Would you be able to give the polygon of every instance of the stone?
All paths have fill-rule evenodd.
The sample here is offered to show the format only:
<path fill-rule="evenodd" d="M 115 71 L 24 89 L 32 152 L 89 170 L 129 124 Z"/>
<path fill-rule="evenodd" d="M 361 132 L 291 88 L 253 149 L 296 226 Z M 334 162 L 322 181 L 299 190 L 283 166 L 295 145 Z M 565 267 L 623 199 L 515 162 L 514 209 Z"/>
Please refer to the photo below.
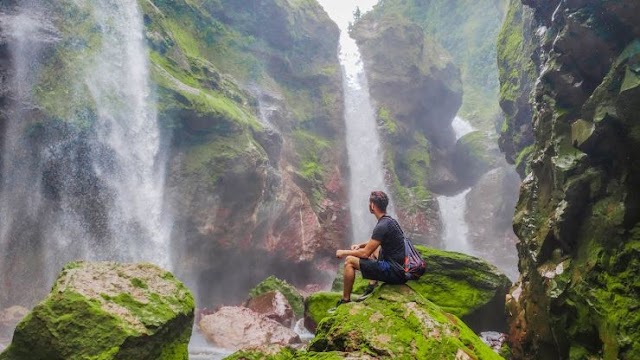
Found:
<path fill-rule="evenodd" d="M 292 309 L 287 300 L 281 292 L 277 291 L 271 291 L 250 299 L 245 306 L 250 309 L 269 318 L 278 322 L 286 327 L 291 328 L 295 321 L 295 316 Z"/>
<path fill-rule="evenodd" d="M 292 345 L 301 341 L 298 335 L 290 329 L 271 319 L 250 309 L 242 307 L 234 307 L 227 306 L 220 308 L 215 314 L 203 316 L 198 325 L 200 330 L 207 339 L 217 346 L 230 350 L 236 350 L 259 346 L 276 344 L 285 345 Z"/>
<path fill-rule="evenodd" d="M 279 292 L 285 297 L 288 304 L 292 309 L 295 317 L 299 318 L 302 317 L 304 310 L 304 298 L 297 289 L 285 281 L 281 280 L 274 276 L 270 276 L 258 284 L 249 292 L 249 298 L 246 302 L 250 302 L 261 295 L 275 291 Z"/>
<path fill-rule="evenodd" d="M 362 302 L 345 304 L 338 307 L 335 313 L 321 322 L 316 332 L 316 336 L 309 345 L 308 350 L 318 352 L 340 351 L 345 352 L 358 352 L 366 348 L 368 353 L 379 359 L 405 358 L 410 359 L 455 358 L 457 354 L 475 359 L 501 359 L 485 344 L 460 320 L 424 298 L 406 285 L 390 285 L 384 284 L 375 290 L 372 296 Z"/>
<path fill-rule="evenodd" d="M 152 264 L 122 264 L 107 262 L 73 262 L 66 265 L 56 280 L 50 294 L 31 311 L 17 326 L 11 344 L 0 356 L 1 360 L 50 360 L 99 358 L 106 359 L 188 360 L 188 345 L 192 330 L 194 314 L 194 300 L 189 290 L 170 273 Z"/>

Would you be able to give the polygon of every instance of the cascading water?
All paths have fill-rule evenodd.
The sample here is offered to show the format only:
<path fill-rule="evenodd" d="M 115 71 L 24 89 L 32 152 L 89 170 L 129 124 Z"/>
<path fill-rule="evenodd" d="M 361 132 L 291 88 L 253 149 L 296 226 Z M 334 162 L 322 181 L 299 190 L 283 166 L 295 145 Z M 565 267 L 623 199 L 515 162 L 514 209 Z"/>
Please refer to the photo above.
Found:
<path fill-rule="evenodd" d="M 470 254 L 472 250 L 468 242 L 468 227 L 465 220 L 466 202 L 466 196 L 472 188 L 469 188 L 454 196 L 438 196 L 437 199 L 444 225 L 444 241 L 446 250 L 455 251 Z M 474 131 L 473 127 L 466 121 L 459 117 L 455 117 L 452 123 L 456 139 L 457 140 L 470 132 Z"/>
<path fill-rule="evenodd" d="M 75 0 L 64 5 L 41 1 L 24 2 L 10 13 L 0 14 L 0 27 L 7 40 L 10 57 L 10 101 L 3 144 L 0 197 L 0 254 L 0 308 L 40 298 L 65 262 L 77 259 L 127 261 L 149 261 L 170 269 L 169 244 L 171 222 L 163 207 L 165 159 L 161 150 L 161 132 L 158 125 L 149 77 L 148 54 L 144 44 L 143 19 L 135 1 L 121 0 Z M 61 91 L 89 99 L 88 103 L 52 104 L 68 110 L 69 117 L 53 116 L 42 103 L 55 93 L 42 88 L 42 75 L 57 65 L 78 67 L 73 77 L 56 79 L 57 84 L 63 84 Z M 52 49 L 71 52 L 80 49 L 83 55 L 75 64 L 51 64 Z M 64 29 L 82 21 L 89 23 L 86 29 L 95 43 L 65 33 Z M 63 16 L 74 11 L 87 15 L 81 19 Z M 49 6 L 63 6 L 65 15 L 54 12 Z M 27 293 L 37 287 L 36 294 Z"/>
<path fill-rule="evenodd" d="M 345 103 L 345 114 L 347 149 L 351 176 L 350 183 L 350 196 L 349 200 L 354 242 L 358 243 L 368 240 L 375 221 L 368 211 L 368 199 L 371 191 L 381 189 L 389 194 L 384 181 L 383 152 L 377 129 L 376 118 L 370 95 L 366 76 L 358 47 L 354 39 L 349 36 L 348 30 L 353 11 L 358 7 L 362 13 L 368 11 L 377 1 L 339 1 L 323 0 L 319 1 L 333 20 L 337 23 L 341 30 L 339 55 L 343 74 L 343 87 Z M 392 204 L 388 212 L 393 213 Z"/>

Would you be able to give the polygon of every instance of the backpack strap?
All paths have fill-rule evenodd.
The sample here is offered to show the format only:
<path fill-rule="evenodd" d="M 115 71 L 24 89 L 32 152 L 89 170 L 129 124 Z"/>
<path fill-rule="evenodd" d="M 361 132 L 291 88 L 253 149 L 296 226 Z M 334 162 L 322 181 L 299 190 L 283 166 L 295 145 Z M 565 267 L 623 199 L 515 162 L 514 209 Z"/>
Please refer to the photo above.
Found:
<path fill-rule="evenodd" d="M 393 223 L 395 228 L 399 230 L 403 236 L 404 238 L 405 236 L 405 235 L 402 229 L 396 219 L 395 219 L 390 216 L 385 214 L 381 217 L 386 217 L 392 220 L 392 224 Z"/>

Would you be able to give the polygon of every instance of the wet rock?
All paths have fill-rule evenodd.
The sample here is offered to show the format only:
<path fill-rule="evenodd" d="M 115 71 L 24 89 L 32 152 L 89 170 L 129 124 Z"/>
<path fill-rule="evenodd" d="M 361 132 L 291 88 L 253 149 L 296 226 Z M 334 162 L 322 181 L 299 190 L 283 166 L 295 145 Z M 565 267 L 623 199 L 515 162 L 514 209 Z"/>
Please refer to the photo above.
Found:
<path fill-rule="evenodd" d="M 290 329 L 265 316 L 243 307 L 227 307 L 221 308 L 213 314 L 204 316 L 199 324 L 199 328 L 206 338 L 214 344 L 223 348 L 231 350 L 236 350 L 253 347 L 273 344 L 288 345 L 300 343 L 300 339 L 298 335 Z"/>
<path fill-rule="evenodd" d="M 304 310 L 304 298 L 297 289 L 285 281 L 279 279 L 274 276 L 270 276 L 255 286 L 249 293 L 249 298 L 246 303 L 249 303 L 262 295 L 274 292 L 278 292 L 286 298 L 286 302 L 292 308 L 294 317 L 301 317 Z"/>
<path fill-rule="evenodd" d="M 129 264 L 74 262 L 66 265 L 56 281 L 50 294 L 27 315 L 17 326 L 11 345 L 0 356 L 4 360 L 39 360 L 89 358 L 114 359 L 188 359 L 187 346 L 192 332 L 194 303 L 190 291 L 170 273 L 150 264 Z"/>
<path fill-rule="evenodd" d="M 295 320 L 295 316 L 292 309 L 287 300 L 281 292 L 277 291 L 271 291 L 273 292 L 268 292 L 250 299 L 245 305 L 248 308 L 271 319 L 276 321 L 286 327 L 291 328 Z"/>

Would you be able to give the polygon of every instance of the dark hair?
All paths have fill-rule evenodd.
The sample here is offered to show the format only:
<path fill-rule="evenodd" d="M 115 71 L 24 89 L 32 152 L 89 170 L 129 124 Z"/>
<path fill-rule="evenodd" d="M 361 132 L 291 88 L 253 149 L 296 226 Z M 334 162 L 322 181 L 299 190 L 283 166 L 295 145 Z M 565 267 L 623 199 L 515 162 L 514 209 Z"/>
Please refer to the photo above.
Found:
<path fill-rule="evenodd" d="M 380 211 L 385 212 L 388 205 L 389 201 L 387 194 L 382 191 L 372 191 L 370 196 L 369 201 L 376 205 L 376 206 Z"/>

